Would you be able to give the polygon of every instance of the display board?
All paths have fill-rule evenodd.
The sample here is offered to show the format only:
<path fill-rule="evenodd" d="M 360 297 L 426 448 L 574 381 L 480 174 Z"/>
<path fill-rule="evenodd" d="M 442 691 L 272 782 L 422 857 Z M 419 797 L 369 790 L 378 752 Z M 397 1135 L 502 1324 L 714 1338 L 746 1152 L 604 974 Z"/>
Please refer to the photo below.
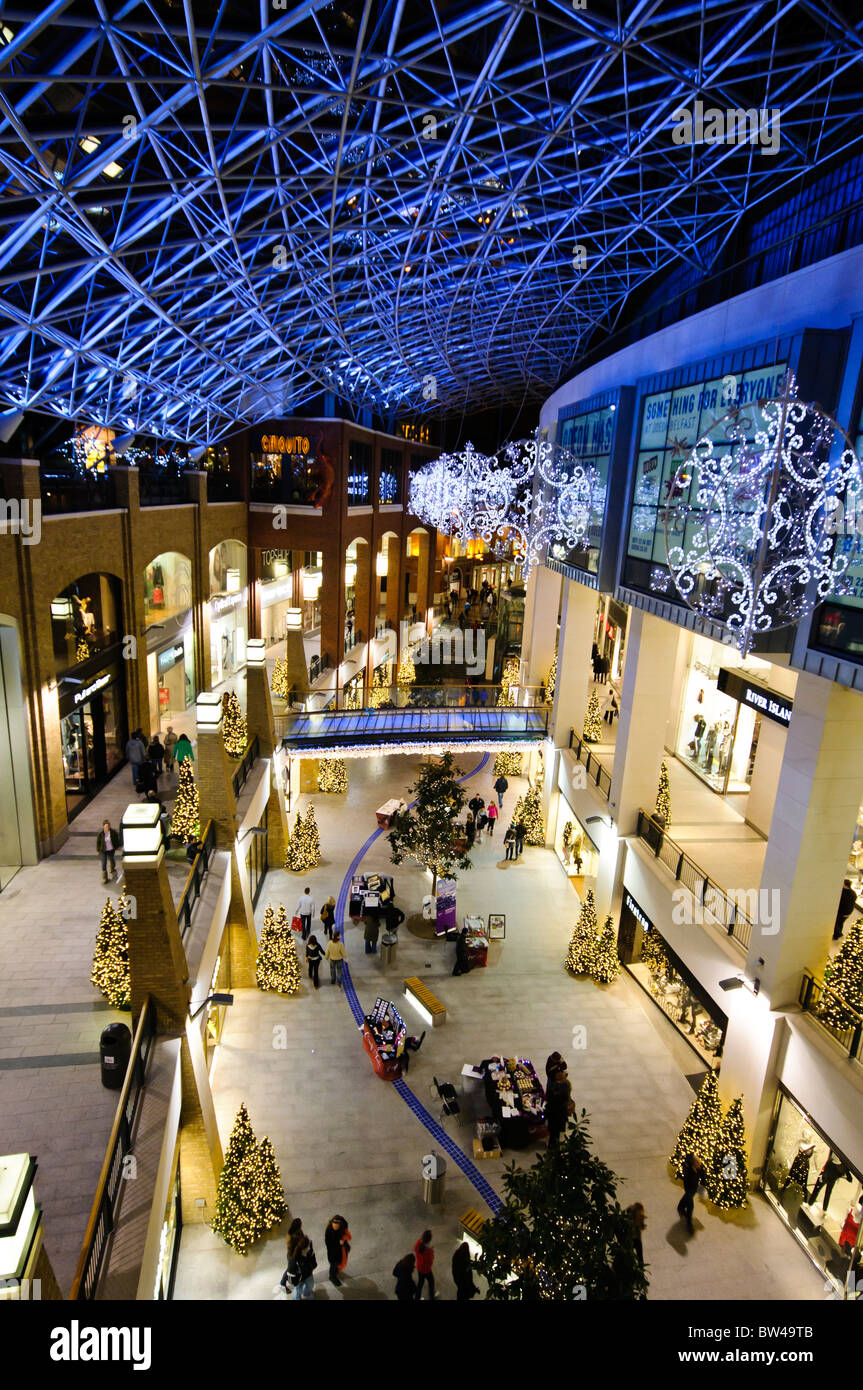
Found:
<path fill-rule="evenodd" d="M 600 485 L 594 495 L 586 545 L 568 552 L 563 545 L 552 545 L 550 552 L 552 558 L 574 565 L 591 573 L 597 573 L 599 550 L 602 540 L 610 462 L 616 411 L 616 406 L 612 404 L 596 409 L 584 411 L 582 404 L 561 412 L 558 429 L 558 444 L 567 449 L 582 463 L 596 469 Z"/>

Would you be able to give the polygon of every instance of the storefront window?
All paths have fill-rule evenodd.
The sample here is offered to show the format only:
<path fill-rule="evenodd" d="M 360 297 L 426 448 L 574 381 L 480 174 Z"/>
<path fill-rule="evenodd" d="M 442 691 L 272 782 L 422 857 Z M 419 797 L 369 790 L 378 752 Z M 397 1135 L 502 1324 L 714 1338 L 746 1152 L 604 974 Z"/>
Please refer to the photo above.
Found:
<path fill-rule="evenodd" d="M 209 601 L 211 686 L 215 686 L 227 677 L 245 667 L 245 653 L 248 627 L 246 549 L 241 542 L 232 540 L 220 543 L 210 551 L 210 597 Z"/>
<path fill-rule="evenodd" d="M 862 1274 L 860 1229 L 863 1213 L 861 1177 L 790 1095 L 782 1089 L 778 1102 L 764 1170 L 763 1191 L 804 1247 L 840 1291 L 853 1299 L 860 1291 Z"/>
<path fill-rule="evenodd" d="M 120 766 L 125 756 L 126 722 L 124 671 L 122 663 L 114 663 L 84 683 L 79 682 L 73 686 L 61 684 L 59 700 L 61 744 L 68 816 L 72 817 L 86 805 Z"/>
<path fill-rule="evenodd" d="M 372 449 L 369 443 L 352 438 L 349 443 L 348 478 L 347 493 L 349 505 L 363 505 L 369 503 L 370 493 L 370 482 L 372 459 Z"/>
<path fill-rule="evenodd" d="M 156 557 L 146 569 L 144 575 L 145 622 L 147 626 L 157 623 L 164 623 L 165 619 L 184 613 L 193 607 L 191 563 L 189 558 L 176 552 L 166 552 Z"/>
<path fill-rule="evenodd" d="M 275 549 L 259 551 L 260 598 L 262 638 L 269 647 L 285 639 L 285 619 L 288 609 L 294 606 L 294 577 L 292 571 L 293 559 L 291 550 Z"/>
<path fill-rule="evenodd" d="M 265 833 L 261 834 L 253 834 L 249 836 L 249 847 L 246 857 L 246 864 L 249 876 L 249 883 L 252 905 L 256 906 L 261 893 L 268 865 L 268 816 L 266 806 L 263 815 L 257 826 Z"/>
<path fill-rule="evenodd" d="M 120 588 L 119 581 L 107 574 L 91 573 L 79 578 L 51 602 L 51 613 L 56 676 L 72 671 L 119 641 Z"/>
<path fill-rule="evenodd" d="M 175 1158 L 175 1174 L 165 1212 L 160 1238 L 160 1247 L 154 1298 L 158 1301 L 170 1300 L 172 1296 L 178 1248 L 178 1237 L 182 1225 L 180 1191 L 179 1151 Z"/>
<path fill-rule="evenodd" d="M 380 505 L 391 505 L 400 503 L 402 499 L 401 487 L 402 465 L 402 455 L 400 450 L 382 449 L 381 454 L 378 491 L 378 500 Z"/>
<path fill-rule="evenodd" d="M 343 688 L 343 710 L 356 710 L 364 708 L 364 678 L 362 672 L 358 672 L 352 679 L 347 682 Z"/>
<path fill-rule="evenodd" d="M 629 892 L 625 889 L 618 931 L 618 952 L 624 965 L 671 1021 L 708 1066 L 715 1067 L 721 1054 L 728 1020 L 694 976 L 688 971 Z"/>

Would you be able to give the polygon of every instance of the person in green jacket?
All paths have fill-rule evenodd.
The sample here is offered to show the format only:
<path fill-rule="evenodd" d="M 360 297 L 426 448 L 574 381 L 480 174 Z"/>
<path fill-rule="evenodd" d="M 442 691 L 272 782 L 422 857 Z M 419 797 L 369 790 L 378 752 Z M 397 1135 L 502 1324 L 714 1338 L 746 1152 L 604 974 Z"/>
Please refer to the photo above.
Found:
<path fill-rule="evenodd" d="M 181 733 L 178 738 L 175 747 L 174 752 L 175 760 L 179 766 L 187 758 L 194 760 L 194 755 L 191 743 L 185 734 Z"/>

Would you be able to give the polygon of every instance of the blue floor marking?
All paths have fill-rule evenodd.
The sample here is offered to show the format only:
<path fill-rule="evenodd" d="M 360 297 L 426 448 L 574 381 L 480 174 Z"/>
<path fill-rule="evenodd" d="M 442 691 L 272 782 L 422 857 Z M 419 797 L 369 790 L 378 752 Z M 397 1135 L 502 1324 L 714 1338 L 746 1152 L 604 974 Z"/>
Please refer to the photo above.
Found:
<path fill-rule="evenodd" d="M 469 1180 L 494 1214 L 503 1206 L 501 1199 L 467 1155 L 454 1143 L 446 1132 L 414 1094 L 404 1080 L 400 1079 L 392 1083 L 409 1108 L 443 1151 L 448 1154 Z M 348 869 L 340 889 L 336 907 L 336 920 L 343 924 L 346 916 L 351 880 L 372 844 L 385 832 L 380 826 L 369 837 L 356 854 Z M 343 965 L 343 987 L 346 1000 L 358 1027 L 362 1027 L 365 1015 L 354 986 L 347 961 Z M 481 772 L 489 760 L 490 754 L 486 752 L 475 768 L 458 780 L 463 782 Z"/>

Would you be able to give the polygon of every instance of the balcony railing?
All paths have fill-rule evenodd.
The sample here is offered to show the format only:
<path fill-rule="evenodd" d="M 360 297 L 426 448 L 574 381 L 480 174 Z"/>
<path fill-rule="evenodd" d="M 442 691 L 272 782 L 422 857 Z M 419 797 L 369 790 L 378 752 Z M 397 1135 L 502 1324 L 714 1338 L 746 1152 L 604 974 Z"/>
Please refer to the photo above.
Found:
<path fill-rule="evenodd" d="M 70 1295 L 71 1300 L 91 1300 L 95 1297 L 109 1241 L 115 1226 L 117 1211 L 123 1190 L 128 1187 L 124 1161 L 133 1147 L 135 1126 L 144 1092 L 148 1069 L 156 1034 L 156 1006 L 148 994 L 142 1008 L 133 1040 L 130 1059 L 113 1124 Z"/>
<path fill-rule="evenodd" d="M 845 997 L 819 979 L 812 972 L 804 971 L 799 996 L 800 1005 L 830 1036 L 834 1038 L 853 1060 L 863 1062 L 863 1014 L 846 1002 Z M 838 1006 L 843 1017 L 849 1021 L 843 1027 L 830 1022 L 823 1016 L 824 1010 L 831 1005 Z"/>
<path fill-rule="evenodd" d="M 41 497 L 43 510 L 46 515 L 55 515 L 117 508 L 115 478 L 111 472 L 95 473 L 89 470 L 82 473 L 66 474 L 41 471 Z"/>
<path fill-rule="evenodd" d="M 254 764 L 259 755 L 259 740 L 256 734 L 248 745 L 239 765 L 233 775 L 232 782 L 235 798 L 239 797 Z"/>
<path fill-rule="evenodd" d="M 733 940 L 745 949 L 750 945 L 752 922 L 728 893 L 717 885 L 676 843 L 655 818 L 640 809 L 638 820 L 638 835 L 679 882 L 691 892 L 696 905 L 708 912 Z"/>
<path fill-rule="evenodd" d="M 320 655 L 313 655 L 309 664 L 309 679 L 312 684 L 322 673 L 330 668 L 331 662 L 328 654 L 324 653 Z"/>
<path fill-rule="evenodd" d="M 604 797 L 607 802 L 610 798 L 611 782 L 611 775 L 592 751 L 589 744 L 575 734 L 574 730 L 570 730 L 569 746 L 575 753 L 578 760 L 585 768 L 588 776 Z"/>
<path fill-rule="evenodd" d="M 190 928 L 192 910 L 200 897 L 204 880 L 209 868 L 211 858 L 216 846 L 215 827 L 211 819 L 205 827 L 201 849 L 193 860 L 183 893 L 177 908 L 177 914 L 182 939 Z"/>
<path fill-rule="evenodd" d="M 188 501 L 185 481 L 179 469 L 165 467 L 152 469 L 139 468 L 138 473 L 140 503 L 141 507 L 174 505 Z"/>

